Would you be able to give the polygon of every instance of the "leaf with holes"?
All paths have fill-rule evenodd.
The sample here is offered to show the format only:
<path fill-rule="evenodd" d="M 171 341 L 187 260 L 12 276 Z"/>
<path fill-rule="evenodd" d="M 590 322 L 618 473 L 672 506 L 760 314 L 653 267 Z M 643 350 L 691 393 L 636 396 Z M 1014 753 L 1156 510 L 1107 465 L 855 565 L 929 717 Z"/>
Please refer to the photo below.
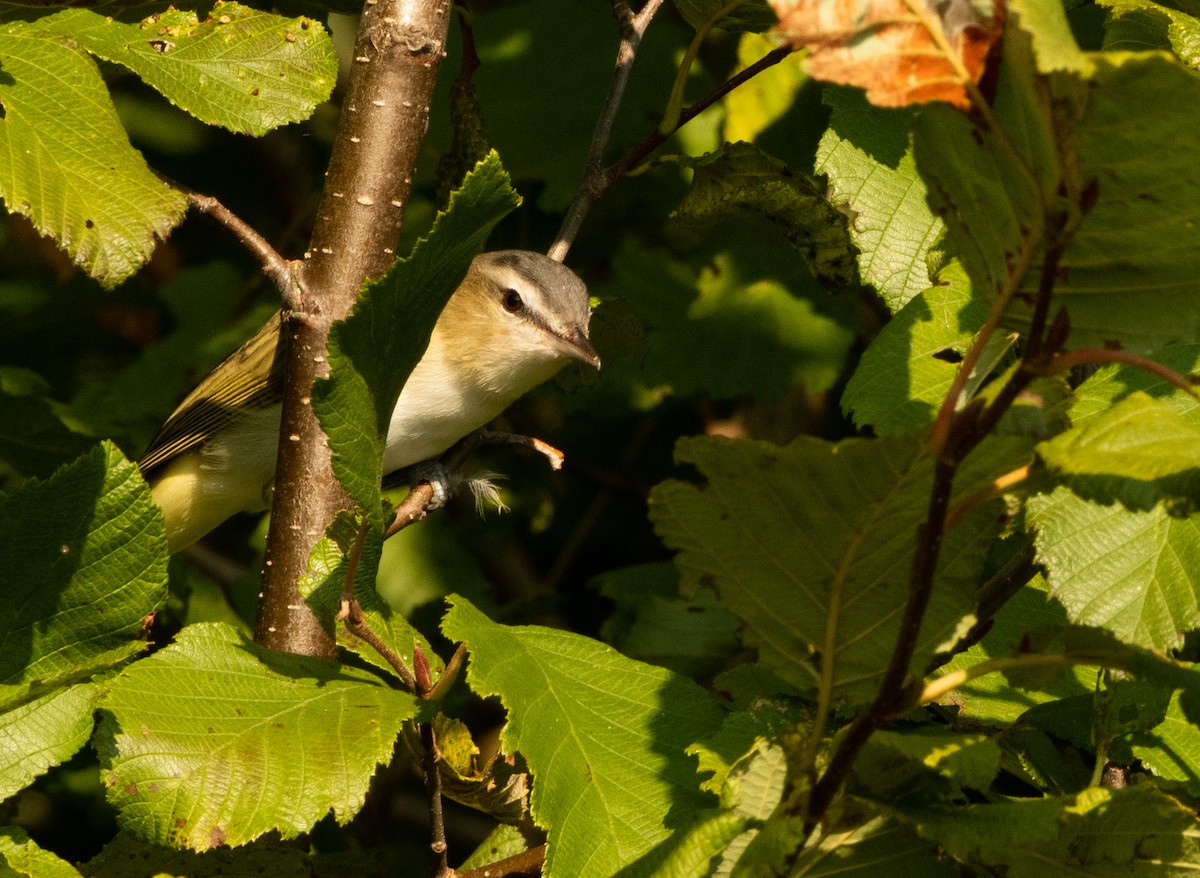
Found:
<path fill-rule="evenodd" d="M 230 2 L 217 2 L 208 17 L 201 22 L 194 11 L 169 10 L 129 25 L 86 9 L 70 9 L 42 20 L 39 26 L 65 35 L 96 56 L 127 67 L 178 106 L 207 123 L 258 136 L 281 125 L 306 119 L 318 104 L 329 98 L 337 77 L 337 57 L 330 39 L 321 23 L 309 18 L 287 18 Z"/>
<path fill-rule="evenodd" d="M 307 831 L 331 810 L 340 822 L 347 822 L 362 805 L 373 771 L 390 760 L 401 724 L 420 712 L 414 696 L 392 689 L 371 673 L 333 662 L 271 651 L 253 644 L 229 626 L 200 623 L 183 629 L 175 643 L 129 668 L 112 681 L 102 704 L 106 711 L 98 733 L 104 783 L 125 827 L 148 841 L 199 850 L 245 843 L 274 830 L 288 838 Z"/>
<path fill-rule="evenodd" d="M 155 246 L 182 219 L 187 200 L 156 177 L 129 143 L 95 63 L 60 34 L 50 32 L 33 23 L 13 22 L 0 27 L 0 153 L 7 157 L 0 165 L 0 193 L 9 211 L 27 216 L 40 233 L 53 237 L 81 268 L 108 288 L 128 278 L 148 259 Z"/>

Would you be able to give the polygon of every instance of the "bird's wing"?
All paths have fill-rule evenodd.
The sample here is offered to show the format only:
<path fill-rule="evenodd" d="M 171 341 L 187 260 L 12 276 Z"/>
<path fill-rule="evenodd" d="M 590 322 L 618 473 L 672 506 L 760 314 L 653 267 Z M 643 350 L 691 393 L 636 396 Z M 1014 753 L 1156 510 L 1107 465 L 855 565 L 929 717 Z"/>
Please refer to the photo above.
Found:
<path fill-rule="evenodd" d="M 265 408 L 281 401 L 282 365 L 280 338 L 281 314 L 276 314 L 258 332 L 210 373 L 183 401 L 171 415 L 140 460 L 139 465 L 144 474 L 182 453 L 201 445 L 207 439 L 236 420 L 245 410 Z"/>

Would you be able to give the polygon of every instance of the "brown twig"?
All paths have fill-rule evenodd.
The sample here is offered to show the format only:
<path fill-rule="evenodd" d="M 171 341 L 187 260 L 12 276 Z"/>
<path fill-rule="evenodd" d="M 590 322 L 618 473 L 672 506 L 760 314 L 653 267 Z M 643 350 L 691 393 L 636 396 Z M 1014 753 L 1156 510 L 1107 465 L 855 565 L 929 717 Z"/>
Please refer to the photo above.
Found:
<path fill-rule="evenodd" d="M 632 69 L 641 40 L 648 26 L 664 0 L 649 0 L 637 14 L 633 13 L 626 0 L 613 0 L 613 8 L 621 34 L 613 77 L 596 125 L 585 163 L 584 178 L 567 213 L 556 239 L 548 251 L 549 257 L 560 262 L 564 260 L 591 206 L 607 186 L 603 157 Z"/>
<path fill-rule="evenodd" d="M 458 871 L 455 878 L 506 878 L 510 876 L 532 874 L 539 872 L 545 861 L 547 846 L 543 844 L 485 866 L 472 869 Z"/>
<path fill-rule="evenodd" d="M 370 628 L 365 619 L 363 611 L 357 599 L 352 596 L 343 604 L 343 608 L 338 617 L 343 620 L 346 630 L 352 635 L 365 642 L 384 658 L 401 679 L 407 689 L 414 694 L 418 693 L 418 684 L 413 674 L 404 664 L 399 655 Z"/>
<path fill-rule="evenodd" d="M 513 444 L 525 446 L 545 456 L 554 471 L 561 469 L 565 456 L 560 450 L 537 438 L 503 431 L 477 430 L 460 441 L 441 457 L 439 462 L 447 471 L 454 471 L 460 468 L 471 454 L 482 444 Z M 433 505 L 436 491 L 429 482 L 421 482 L 413 487 L 396 508 L 393 519 L 385 533 L 385 539 L 389 538 L 427 515 Z"/>
<path fill-rule="evenodd" d="M 976 446 L 993 430 L 1019 395 L 1057 353 L 1066 339 L 1069 324 L 1063 311 L 1048 329 L 1046 324 L 1060 261 L 1075 227 L 1074 217 L 1059 210 L 1050 215 L 1049 240 L 1039 278 L 1038 297 L 1030 330 L 1031 335 L 1018 367 L 986 408 L 974 403 L 955 415 L 949 423 L 944 442 L 935 449 L 934 472 L 926 520 L 919 526 L 910 578 L 909 593 L 894 648 L 873 703 L 846 728 L 824 772 L 812 788 L 804 807 L 805 835 L 811 833 L 821 819 L 844 782 L 867 739 L 888 720 L 918 704 L 922 687 L 920 679 L 909 681 L 909 669 L 918 644 L 919 633 L 932 592 L 957 468 Z"/>
<path fill-rule="evenodd" d="M 707 96 L 680 111 L 669 130 L 654 129 L 633 149 L 608 168 L 602 166 L 602 154 L 612 127 L 611 119 L 603 132 L 603 140 L 599 140 L 602 126 L 598 124 L 585 168 L 585 177 L 569 209 L 558 236 L 548 255 L 561 261 L 565 256 L 592 204 L 617 180 L 633 172 L 646 158 L 680 128 L 733 90 L 759 73 L 778 63 L 796 50 L 788 45 L 773 50 L 754 63 L 731 77 Z M 618 72 L 625 47 L 624 40 L 618 54 Z M 605 112 L 609 111 L 613 93 L 612 88 L 605 106 Z M 611 109 L 613 118 L 617 109 L 614 105 Z M 639 15 L 645 14 L 645 7 Z"/>
<path fill-rule="evenodd" d="M 1067 371 L 1077 366 L 1097 364 L 1117 364 L 1128 365 L 1150 373 L 1196 398 L 1200 399 L 1195 386 L 1196 380 L 1146 357 L 1119 350 L 1097 349 L 1079 349 L 1055 355 L 1046 367 L 1045 374 L 1052 374 Z"/>
<path fill-rule="evenodd" d="M 796 51 L 792 46 L 781 46 L 769 52 L 753 64 L 733 75 L 708 95 L 680 111 L 678 118 L 671 130 L 663 131 L 657 128 L 648 134 L 644 140 L 605 171 L 605 186 L 632 172 L 655 150 L 680 128 L 733 90 L 759 73 L 778 63 Z"/>
<path fill-rule="evenodd" d="M 441 758 L 437 743 L 436 733 L 431 723 L 421 723 L 420 728 L 420 735 L 425 752 L 422 761 L 428 795 L 432 837 L 430 845 L 435 864 L 434 878 L 453 878 L 453 873 L 448 864 L 448 849 L 445 830 L 440 770 L 439 765 Z"/>
<path fill-rule="evenodd" d="M 233 234 L 245 248 L 251 252 L 262 265 L 263 272 L 276 286 L 286 307 L 294 307 L 299 298 L 299 288 L 295 269 L 298 264 L 289 261 L 282 257 L 269 242 L 254 229 L 215 198 L 195 191 L 174 181 L 169 181 L 172 186 L 185 194 L 191 207 L 208 216 Z"/>

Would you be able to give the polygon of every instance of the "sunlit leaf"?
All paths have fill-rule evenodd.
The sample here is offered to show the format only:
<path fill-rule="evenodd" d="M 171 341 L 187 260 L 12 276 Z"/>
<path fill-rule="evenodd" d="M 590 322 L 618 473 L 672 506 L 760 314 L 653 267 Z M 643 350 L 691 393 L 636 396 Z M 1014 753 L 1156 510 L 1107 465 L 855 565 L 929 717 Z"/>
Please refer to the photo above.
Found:
<path fill-rule="evenodd" d="M 699 792 L 695 761 L 683 751 L 694 739 L 713 733 L 721 720 L 721 708 L 694 683 L 662 669 L 630 660 L 589 638 L 543 627 L 508 627 L 494 623 L 461 598 L 456 598 L 442 625 L 446 636 L 467 643 L 471 655 L 467 680 L 479 695 L 498 695 L 509 713 L 502 740 L 506 752 L 520 751 L 534 775 L 531 809 L 534 820 L 548 831 L 550 844 L 544 873 L 551 878 L 609 876 L 639 859 L 708 799 Z"/>
<path fill-rule="evenodd" d="M 124 827 L 145 840 L 198 850 L 245 843 L 273 830 L 288 838 L 308 830 L 331 810 L 341 823 L 350 819 L 362 805 L 372 773 L 390 760 L 401 723 L 419 713 L 417 699 L 384 684 L 375 675 L 334 662 L 275 652 L 256 646 L 226 625 L 189 625 L 172 645 L 121 673 L 109 686 L 100 733 L 103 779 Z"/>
<path fill-rule="evenodd" d="M 0 195 L 9 211 L 27 216 L 40 233 L 54 238 L 78 266 L 107 287 L 116 286 L 143 265 L 156 245 L 181 219 L 187 204 L 184 196 L 158 179 L 128 142 L 95 63 L 67 39 L 33 24 L 12 22 L 0 27 L 0 150 L 7 158 L 0 166 Z"/>
<path fill-rule="evenodd" d="M 337 77 L 337 56 L 322 24 L 308 17 L 291 19 L 230 2 L 216 2 L 207 18 L 200 22 L 195 12 L 170 9 L 136 24 L 125 24 L 86 9 L 71 9 L 40 21 L 40 26 L 72 38 L 80 47 L 96 56 L 126 66 L 178 106 L 207 123 L 220 125 L 236 132 L 261 135 L 278 126 L 308 118 L 317 104 L 329 98 Z"/>

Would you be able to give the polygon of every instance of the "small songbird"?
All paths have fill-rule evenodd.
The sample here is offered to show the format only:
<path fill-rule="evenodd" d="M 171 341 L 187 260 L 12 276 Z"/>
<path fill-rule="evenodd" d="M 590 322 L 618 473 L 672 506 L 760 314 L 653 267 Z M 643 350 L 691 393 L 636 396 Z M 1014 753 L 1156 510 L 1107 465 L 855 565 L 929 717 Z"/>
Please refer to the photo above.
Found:
<path fill-rule="evenodd" d="M 564 265 L 534 252 L 511 250 L 478 255 L 437 321 L 425 353 L 406 382 L 392 412 L 383 459 L 383 474 L 437 457 L 464 436 L 488 423 L 524 393 L 551 377 L 572 359 L 599 368 L 600 358 L 588 339 L 589 299 L 585 284 Z M 281 411 L 282 360 L 278 357 L 280 321 L 274 318 L 216 369 L 177 407 L 139 462 L 155 502 L 163 508 L 170 552 L 186 548 L 238 511 L 257 511 L 267 508 L 274 475 Z"/>

